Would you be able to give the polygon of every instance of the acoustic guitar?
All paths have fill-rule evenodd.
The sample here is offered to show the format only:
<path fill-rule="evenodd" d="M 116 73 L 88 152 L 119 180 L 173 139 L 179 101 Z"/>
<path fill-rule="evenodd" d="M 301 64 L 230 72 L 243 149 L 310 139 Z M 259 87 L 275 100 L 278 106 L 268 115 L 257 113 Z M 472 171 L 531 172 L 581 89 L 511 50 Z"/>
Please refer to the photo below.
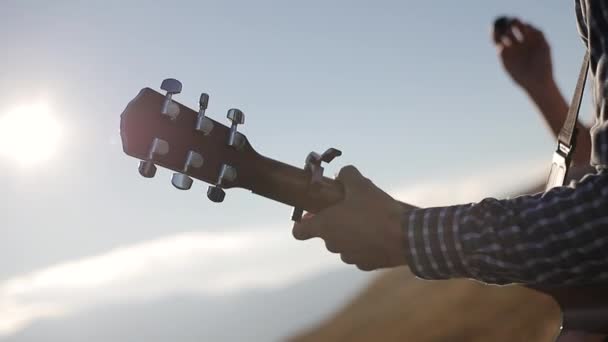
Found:
<path fill-rule="evenodd" d="M 160 88 L 167 93 L 163 94 L 145 87 L 127 106 L 121 116 L 120 131 L 124 153 L 140 160 L 139 173 L 144 177 L 154 177 L 157 165 L 175 171 L 170 182 L 178 189 L 187 190 L 192 186 L 194 178 L 210 184 L 206 196 L 213 202 L 223 202 L 226 190 L 235 187 L 247 189 L 258 195 L 283 203 L 294 208 L 292 220 L 300 220 L 303 211 L 316 213 L 342 200 L 344 192 L 342 185 L 336 180 L 323 176 L 323 165 L 342 153 L 332 148 L 321 154 L 312 152 L 308 155 L 302 168 L 286 164 L 264 156 L 254 150 L 247 137 L 237 129 L 245 121 L 244 113 L 237 109 L 230 109 L 227 115 L 230 125 L 226 126 L 210 118 L 205 114 L 210 96 L 204 93 L 199 97 L 199 110 L 195 111 L 175 101 L 172 97 L 181 92 L 182 84 L 174 79 L 165 79 Z M 554 298 L 562 310 L 563 329 L 608 334 L 608 293 L 602 285 L 591 286 L 543 288 L 537 287 L 533 288 Z"/>

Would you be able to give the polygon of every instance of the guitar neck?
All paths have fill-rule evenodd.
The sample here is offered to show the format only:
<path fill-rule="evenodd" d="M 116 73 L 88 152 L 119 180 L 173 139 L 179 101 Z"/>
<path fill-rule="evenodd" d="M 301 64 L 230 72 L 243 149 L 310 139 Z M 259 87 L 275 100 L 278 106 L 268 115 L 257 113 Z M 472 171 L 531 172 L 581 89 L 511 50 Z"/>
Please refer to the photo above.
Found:
<path fill-rule="evenodd" d="M 302 169 L 259 155 L 256 159 L 255 172 L 251 174 L 254 179 L 248 180 L 242 182 L 249 185 L 245 187 L 254 193 L 290 206 L 300 208 L 312 213 L 316 213 L 341 201 L 344 197 L 344 192 L 343 185 L 336 180 L 324 177 L 317 183 L 313 185 L 310 184 L 310 173 Z"/>
<path fill-rule="evenodd" d="M 243 183 L 250 184 L 246 188 L 259 195 L 288 205 L 294 207 L 300 208 L 312 213 L 316 213 L 343 200 L 344 196 L 344 189 L 342 184 L 338 181 L 323 176 L 319 183 L 311 187 L 310 180 L 311 174 L 300 168 L 289 165 L 260 155 L 256 157 L 256 166 L 255 179 L 247 180 Z M 405 210 L 417 209 L 414 206 L 401 202 Z"/>

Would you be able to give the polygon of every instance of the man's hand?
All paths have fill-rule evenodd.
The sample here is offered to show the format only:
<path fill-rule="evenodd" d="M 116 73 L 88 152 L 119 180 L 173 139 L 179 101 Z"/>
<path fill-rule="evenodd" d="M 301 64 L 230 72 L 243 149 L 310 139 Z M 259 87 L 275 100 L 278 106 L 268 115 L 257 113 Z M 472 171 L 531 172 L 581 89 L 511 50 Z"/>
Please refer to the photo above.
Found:
<path fill-rule="evenodd" d="M 404 235 L 401 228 L 401 219 L 405 209 L 404 205 L 394 199 L 376 186 L 368 179 L 362 176 L 354 166 L 347 166 L 342 169 L 336 179 L 344 185 L 345 191 L 345 197 L 343 201 L 315 215 L 306 214 L 301 222 L 295 224 L 293 228 L 293 234 L 296 239 L 303 240 L 318 237 L 324 240 L 327 248 L 331 252 L 340 254 L 342 259 L 345 263 L 355 265 L 362 270 L 372 270 L 385 267 L 392 267 L 405 264 Z"/>
<path fill-rule="evenodd" d="M 503 17 L 495 21 L 492 35 L 498 51 L 499 56 L 506 71 L 517 84 L 529 91 L 544 87 L 554 82 L 553 80 L 552 63 L 550 53 L 550 48 L 542 32 L 531 25 L 522 22 L 517 19 L 510 19 Z"/>

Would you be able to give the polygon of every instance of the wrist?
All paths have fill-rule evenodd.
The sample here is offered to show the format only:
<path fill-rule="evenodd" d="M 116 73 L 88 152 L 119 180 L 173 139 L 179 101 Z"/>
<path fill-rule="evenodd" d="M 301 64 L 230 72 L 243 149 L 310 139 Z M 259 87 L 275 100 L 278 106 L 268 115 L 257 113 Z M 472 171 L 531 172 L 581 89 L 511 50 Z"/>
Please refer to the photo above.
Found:
<path fill-rule="evenodd" d="M 404 203 L 395 200 L 391 203 L 391 207 L 389 210 L 389 216 L 388 221 L 389 235 L 386 243 L 390 246 L 389 250 L 391 251 L 390 256 L 390 267 L 407 265 L 406 250 L 406 243 L 405 245 L 406 235 L 402 223 L 407 211 L 411 210 L 409 205 L 404 205 Z"/>
<path fill-rule="evenodd" d="M 539 110 L 554 135 L 557 136 L 562 126 L 568 111 L 568 104 L 562 95 L 555 81 L 552 78 L 547 81 L 524 89 Z"/>
<path fill-rule="evenodd" d="M 534 100 L 538 99 L 553 98 L 560 93 L 557 85 L 553 77 L 549 77 L 545 79 L 538 82 L 534 82 L 526 85 L 521 85 L 522 89 Z"/>

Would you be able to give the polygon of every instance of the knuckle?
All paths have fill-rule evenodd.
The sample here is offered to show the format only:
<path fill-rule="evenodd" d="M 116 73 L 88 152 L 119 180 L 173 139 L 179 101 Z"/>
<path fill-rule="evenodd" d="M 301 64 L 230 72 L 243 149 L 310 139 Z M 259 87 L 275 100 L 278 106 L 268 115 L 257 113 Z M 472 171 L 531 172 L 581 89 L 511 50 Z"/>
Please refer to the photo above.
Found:
<path fill-rule="evenodd" d="M 325 240 L 326 249 L 329 251 L 333 253 L 339 253 L 339 249 L 336 245 L 335 243 Z"/>
<path fill-rule="evenodd" d="M 311 232 L 309 227 L 305 226 L 301 223 L 297 224 L 295 224 L 292 230 L 292 234 L 295 239 L 300 240 L 306 240 L 311 238 L 312 236 Z"/>
<path fill-rule="evenodd" d="M 356 174 L 357 170 L 355 166 L 351 165 L 347 165 L 341 169 L 338 175 L 338 178 L 350 177 L 355 174 Z"/>
<path fill-rule="evenodd" d="M 367 263 L 360 263 L 356 265 L 359 270 L 364 271 L 371 271 L 375 269 L 373 266 Z"/>
<path fill-rule="evenodd" d="M 341 254 L 341 259 L 344 263 L 349 264 L 355 264 L 355 263 L 352 257 L 346 254 Z"/>
<path fill-rule="evenodd" d="M 301 230 L 296 227 L 295 226 L 292 230 L 292 234 L 295 239 L 298 240 L 304 240 L 305 238 Z"/>

